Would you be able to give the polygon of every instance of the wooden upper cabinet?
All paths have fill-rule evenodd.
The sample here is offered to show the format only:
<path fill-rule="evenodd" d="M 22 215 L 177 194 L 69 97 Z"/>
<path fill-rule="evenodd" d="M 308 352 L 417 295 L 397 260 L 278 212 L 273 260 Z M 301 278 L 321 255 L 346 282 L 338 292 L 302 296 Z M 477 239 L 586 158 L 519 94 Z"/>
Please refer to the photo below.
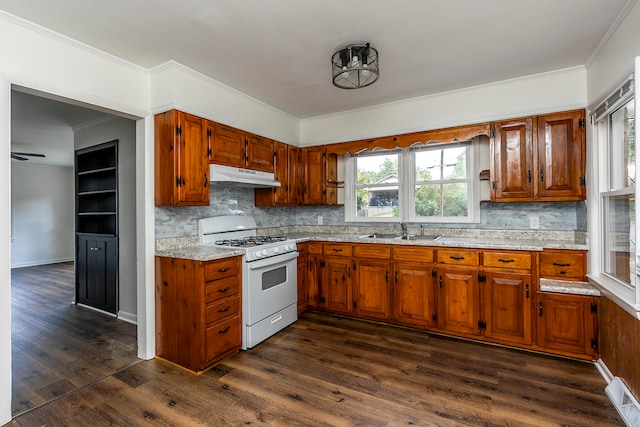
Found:
<path fill-rule="evenodd" d="M 192 206 L 209 205 L 210 200 L 209 181 L 208 144 L 206 122 L 201 118 L 175 110 L 155 115 L 154 121 L 155 131 L 155 206 Z"/>
<path fill-rule="evenodd" d="M 575 110 L 493 123 L 491 150 L 491 201 L 561 201 L 584 200 L 586 196 L 585 177 L 586 164 L 585 115 L 584 110 Z"/>
<path fill-rule="evenodd" d="M 293 206 L 301 204 L 302 186 L 302 169 L 300 156 L 301 152 L 300 148 L 283 143 L 275 141 L 273 143 L 273 153 L 275 153 L 274 173 L 275 177 L 282 185 L 279 187 L 260 189 L 256 189 L 255 194 L 255 206 Z"/>
<path fill-rule="evenodd" d="M 325 204 L 326 187 L 326 165 L 325 161 L 326 155 L 326 146 L 315 146 L 313 147 L 306 147 L 302 149 L 303 162 L 304 168 L 304 177 L 303 204 Z"/>
<path fill-rule="evenodd" d="M 302 203 L 303 198 L 302 193 L 304 185 L 303 180 L 302 150 L 297 147 L 289 145 L 287 151 L 288 177 L 286 185 L 287 188 L 288 204 L 293 205 L 298 205 Z"/>
<path fill-rule="evenodd" d="M 274 142 L 267 138 L 252 134 L 246 134 L 246 152 L 247 154 L 246 165 L 249 169 L 267 172 L 274 172 Z"/>
<path fill-rule="evenodd" d="M 533 155 L 533 142 L 532 137 L 533 121 L 532 117 L 495 123 L 495 135 L 491 147 L 492 151 L 491 160 L 491 195 L 492 199 L 531 199 L 534 195 L 534 189 L 533 176 L 534 172 Z"/>
<path fill-rule="evenodd" d="M 221 124 L 209 121 L 208 125 L 210 129 L 210 140 L 211 153 L 210 162 L 218 164 L 236 167 L 245 167 L 247 155 L 246 150 L 246 139 L 245 132 L 235 128 Z"/>
<path fill-rule="evenodd" d="M 584 110 L 580 110 L 537 116 L 538 164 L 538 193 L 539 199 L 584 200 L 586 195 L 585 176 L 585 129 Z"/>

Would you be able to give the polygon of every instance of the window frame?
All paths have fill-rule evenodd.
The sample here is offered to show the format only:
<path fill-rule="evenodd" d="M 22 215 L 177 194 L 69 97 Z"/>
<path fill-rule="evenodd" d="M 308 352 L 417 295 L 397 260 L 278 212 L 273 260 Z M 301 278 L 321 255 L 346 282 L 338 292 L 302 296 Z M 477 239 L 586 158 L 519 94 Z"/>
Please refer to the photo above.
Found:
<path fill-rule="evenodd" d="M 639 279 L 640 269 L 640 249 L 636 244 L 636 252 L 629 255 L 633 258 L 630 269 L 630 278 L 631 286 L 613 276 L 605 271 L 606 258 L 610 255 L 605 251 L 605 233 L 608 229 L 607 218 L 604 211 L 607 204 L 604 199 L 612 197 L 633 193 L 637 201 L 640 194 L 640 186 L 614 189 L 609 188 L 610 176 L 610 129 L 609 120 L 610 114 L 627 104 L 633 98 L 635 103 L 634 107 L 636 116 L 640 105 L 640 100 L 634 84 L 634 77 L 632 74 L 604 100 L 591 109 L 591 144 L 593 156 L 591 162 L 592 179 L 590 185 L 588 209 L 589 221 L 589 248 L 590 258 L 588 278 L 598 289 L 629 313 L 640 319 L 640 283 Z M 640 213 L 636 205 L 635 220 L 635 235 L 639 237 L 640 225 Z M 635 176 L 639 177 L 640 165 L 636 157 L 635 166 Z M 640 70 L 640 56 L 636 60 L 636 71 Z M 636 137 L 635 145 L 640 148 Z M 601 125 L 603 120 L 606 126 Z"/>
<path fill-rule="evenodd" d="M 380 222 L 393 223 L 407 222 L 412 223 L 480 223 L 480 190 L 479 179 L 473 179 L 479 175 L 479 137 L 468 141 L 445 143 L 416 143 L 410 147 L 391 149 L 382 149 L 347 155 L 345 181 L 345 222 L 366 223 L 376 223 Z M 444 148 L 458 146 L 467 145 L 469 149 L 466 165 L 467 170 L 468 200 L 468 215 L 464 217 L 423 217 L 415 215 L 415 152 L 426 146 Z M 364 155 L 368 156 L 383 155 L 390 153 L 398 153 L 398 179 L 399 217 L 356 217 L 357 203 L 357 181 L 356 158 Z"/>

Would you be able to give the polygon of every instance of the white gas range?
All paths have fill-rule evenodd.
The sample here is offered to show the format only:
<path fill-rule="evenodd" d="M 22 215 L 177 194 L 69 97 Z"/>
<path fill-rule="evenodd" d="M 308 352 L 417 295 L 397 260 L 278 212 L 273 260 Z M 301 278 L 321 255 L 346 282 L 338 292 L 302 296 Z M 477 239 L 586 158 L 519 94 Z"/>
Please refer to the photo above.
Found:
<path fill-rule="evenodd" d="M 295 241 L 278 236 L 257 236 L 257 226 L 253 217 L 243 216 L 219 216 L 199 220 L 199 234 L 200 244 L 245 249 L 242 265 L 242 298 L 243 304 L 242 315 L 243 319 L 242 350 L 253 347 L 297 320 L 297 260 L 298 254 Z"/>

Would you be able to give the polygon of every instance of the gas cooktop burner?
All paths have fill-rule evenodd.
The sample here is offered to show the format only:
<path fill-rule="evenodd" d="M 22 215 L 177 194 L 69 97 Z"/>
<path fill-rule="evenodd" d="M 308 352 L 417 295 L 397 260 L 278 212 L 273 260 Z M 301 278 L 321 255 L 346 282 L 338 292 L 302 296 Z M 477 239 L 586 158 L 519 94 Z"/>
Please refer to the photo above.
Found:
<path fill-rule="evenodd" d="M 238 247 L 249 247 L 258 246 L 266 244 L 279 242 L 287 240 L 287 238 L 283 236 L 253 236 L 240 239 L 217 240 L 213 243 L 216 245 Z"/>

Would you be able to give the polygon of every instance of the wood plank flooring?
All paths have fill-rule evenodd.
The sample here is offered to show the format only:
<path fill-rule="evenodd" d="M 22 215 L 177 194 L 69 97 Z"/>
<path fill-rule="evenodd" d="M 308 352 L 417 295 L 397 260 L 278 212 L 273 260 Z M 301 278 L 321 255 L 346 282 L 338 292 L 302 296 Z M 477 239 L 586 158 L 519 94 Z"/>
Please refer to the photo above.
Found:
<path fill-rule="evenodd" d="M 299 321 L 254 348 L 230 357 L 201 375 L 195 375 L 161 360 L 143 361 L 14 419 L 13 426 L 157 425 L 170 426 L 206 425 L 211 426 L 408 426 L 619 426 L 623 424 L 604 393 L 605 382 L 592 364 L 431 335 L 418 331 L 311 312 L 302 315 Z"/>
<path fill-rule="evenodd" d="M 136 326 L 95 311 L 73 305 L 74 287 L 74 264 L 70 262 L 12 269 L 12 412 L 14 416 L 93 382 L 141 360 L 137 358 Z"/>

